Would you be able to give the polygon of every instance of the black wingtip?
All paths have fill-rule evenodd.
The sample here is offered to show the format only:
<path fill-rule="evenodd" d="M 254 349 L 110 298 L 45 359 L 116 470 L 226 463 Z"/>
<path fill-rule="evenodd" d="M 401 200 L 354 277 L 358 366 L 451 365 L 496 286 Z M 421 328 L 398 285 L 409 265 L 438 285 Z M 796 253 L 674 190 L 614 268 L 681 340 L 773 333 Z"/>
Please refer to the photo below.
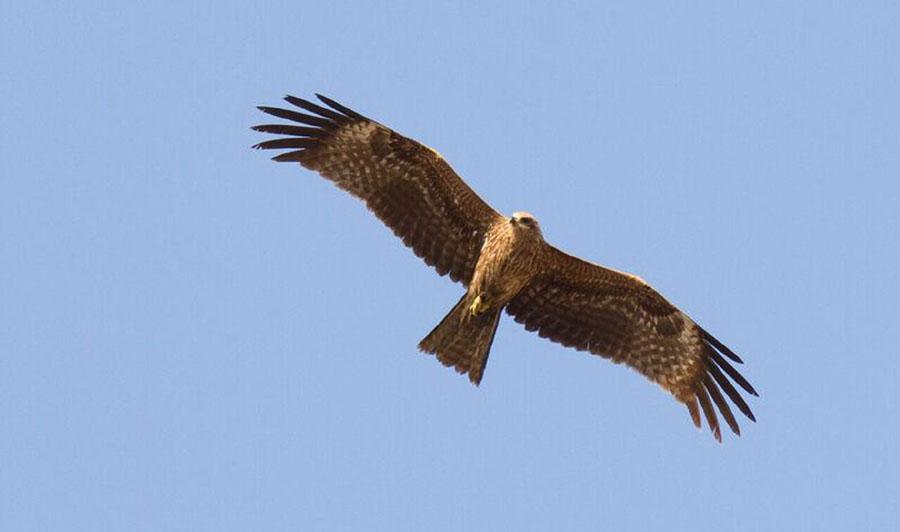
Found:
<path fill-rule="evenodd" d="M 738 383 L 742 385 L 746 384 L 745 390 L 751 395 L 755 397 L 759 397 L 758 393 L 752 385 L 744 379 L 743 383 Z"/>
<path fill-rule="evenodd" d="M 366 117 L 352 110 L 330 98 L 316 92 L 315 95 L 321 102 L 351 118 L 362 120 L 368 120 Z"/>
<path fill-rule="evenodd" d="M 717 364 L 713 359 L 709 359 L 706 364 L 708 375 L 712 377 L 719 386 L 745 416 L 754 421 L 755 418 L 749 406 L 741 395 L 731 382 L 724 375 Z M 711 347 L 706 348 L 711 351 Z"/>
<path fill-rule="evenodd" d="M 302 162 L 303 154 L 305 150 L 298 150 L 284 153 L 271 158 L 274 162 Z"/>
<path fill-rule="evenodd" d="M 719 411 L 734 434 L 738 436 L 741 434 L 739 425 L 736 420 L 732 411 L 719 389 L 708 374 L 703 380 L 703 384 Z"/>
<path fill-rule="evenodd" d="M 743 360 L 729 348 L 707 331 L 698 325 L 698 328 L 705 340 L 716 348 L 716 349 L 736 363 L 743 364 Z"/>
<path fill-rule="evenodd" d="M 751 384 L 732 366 L 727 361 L 718 351 L 710 347 L 707 352 L 707 355 L 739 385 L 748 393 L 758 397 L 758 394 Z"/>
<path fill-rule="evenodd" d="M 332 120 L 338 123 L 342 123 L 348 121 L 348 116 L 337 112 L 331 109 L 323 107 L 307 100 L 290 95 L 285 95 L 284 100 L 294 106 L 315 114 Z"/>
<path fill-rule="evenodd" d="M 701 386 L 695 392 L 696 397 L 699 401 L 700 405 L 705 416 L 709 427 L 713 435 L 719 443 L 723 442 L 720 428 L 715 410 L 712 405 L 710 398 L 705 388 Z"/>
<path fill-rule="evenodd" d="M 701 429 L 702 427 L 696 396 L 685 403 L 687 407 L 693 423 L 697 429 Z"/>

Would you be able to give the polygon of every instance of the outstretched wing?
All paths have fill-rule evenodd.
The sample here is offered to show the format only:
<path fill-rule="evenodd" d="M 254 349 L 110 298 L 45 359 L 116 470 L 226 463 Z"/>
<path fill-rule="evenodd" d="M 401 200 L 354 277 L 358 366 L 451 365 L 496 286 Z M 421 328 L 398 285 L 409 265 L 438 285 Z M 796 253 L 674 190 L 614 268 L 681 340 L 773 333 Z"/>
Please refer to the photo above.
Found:
<path fill-rule="evenodd" d="M 500 215 L 479 197 L 453 170 L 437 152 L 349 109 L 325 96 L 316 95 L 326 107 L 292 96 L 285 97 L 285 101 L 307 112 L 271 107 L 258 107 L 263 112 L 295 123 L 256 125 L 253 130 L 285 136 L 260 143 L 253 148 L 292 150 L 272 158 L 280 162 L 298 162 L 306 168 L 317 172 L 360 199 L 409 247 L 442 275 L 449 274 L 452 279 L 467 285 L 470 281 L 489 225 Z"/>
<path fill-rule="evenodd" d="M 724 357 L 741 364 L 740 358 L 639 278 L 586 262 L 546 245 L 541 273 L 528 283 L 507 306 L 507 312 L 527 329 L 553 341 L 629 365 L 670 392 L 687 407 L 695 424 L 700 427 L 699 404 L 716 439 L 721 441 L 721 433 L 713 402 L 735 435 L 741 430 L 721 391 L 750 419 L 756 421 L 752 411 L 730 381 L 728 376 L 749 394 L 758 394 Z"/>

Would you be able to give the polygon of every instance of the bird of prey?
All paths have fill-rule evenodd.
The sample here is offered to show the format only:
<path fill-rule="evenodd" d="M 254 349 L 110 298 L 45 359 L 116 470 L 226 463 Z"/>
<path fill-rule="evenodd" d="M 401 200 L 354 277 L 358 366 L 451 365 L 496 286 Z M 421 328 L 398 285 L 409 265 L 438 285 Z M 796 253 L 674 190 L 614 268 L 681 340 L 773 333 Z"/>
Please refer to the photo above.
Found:
<path fill-rule="evenodd" d="M 281 136 L 256 144 L 253 148 L 290 150 L 273 157 L 274 161 L 296 163 L 316 172 L 359 199 L 417 255 L 440 273 L 460 283 L 467 289 L 455 306 L 419 344 L 420 349 L 467 376 L 477 386 L 481 381 L 501 313 L 503 309 L 528 330 L 550 340 L 630 366 L 666 390 L 686 406 L 694 424 L 701 428 L 701 409 L 716 440 L 722 441 L 715 405 L 735 435 L 741 430 L 722 391 L 747 418 L 756 421 L 752 412 L 731 381 L 756 397 L 756 391 L 728 360 L 743 363 L 737 355 L 636 276 L 606 268 L 566 254 L 544 241 L 537 218 L 523 211 L 508 217 L 496 212 L 465 183 L 438 152 L 324 96 L 317 95 L 319 103 L 291 96 L 284 97 L 293 109 L 259 106 L 258 110 L 289 122 L 254 126 L 253 130 Z"/>

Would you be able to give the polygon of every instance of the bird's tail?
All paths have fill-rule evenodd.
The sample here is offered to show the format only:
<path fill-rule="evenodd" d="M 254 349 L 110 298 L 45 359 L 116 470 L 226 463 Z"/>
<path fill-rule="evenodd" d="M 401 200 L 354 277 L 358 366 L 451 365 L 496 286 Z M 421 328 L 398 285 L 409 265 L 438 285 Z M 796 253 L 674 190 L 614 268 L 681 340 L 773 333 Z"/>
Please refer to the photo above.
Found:
<path fill-rule="evenodd" d="M 435 354 L 438 360 L 446 366 L 452 366 L 460 373 L 467 373 L 471 382 L 477 386 L 481 381 L 498 323 L 501 309 L 489 309 L 476 315 L 471 314 L 469 308 L 473 299 L 466 293 L 453 308 L 431 332 L 419 343 L 419 349 L 427 353 Z"/>

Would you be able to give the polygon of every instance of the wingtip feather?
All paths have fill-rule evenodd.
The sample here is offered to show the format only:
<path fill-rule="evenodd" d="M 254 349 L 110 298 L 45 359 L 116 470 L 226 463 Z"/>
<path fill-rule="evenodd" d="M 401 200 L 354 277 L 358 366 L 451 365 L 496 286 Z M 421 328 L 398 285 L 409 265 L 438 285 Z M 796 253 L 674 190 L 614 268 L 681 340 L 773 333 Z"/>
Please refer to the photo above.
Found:
<path fill-rule="evenodd" d="M 740 436 L 740 428 L 728 404 L 725 400 L 717 386 L 712 381 L 708 374 L 705 376 L 703 383 L 706 389 L 728 425 L 734 434 Z"/>
<path fill-rule="evenodd" d="M 707 352 L 710 359 L 712 360 L 734 380 L 739 385 L 748 393 L 758 397 L 758 394 L 753 386 L 732 366 L 728 362 L 719 352 L 714 349 L 710 348 Z"/>
<path fill-rule="evenodd" d="M 715 410 L 712 406 L 709 395 L 707 393 L 705 388 L 701 386 L 696 390 L 696 396 L 704 413 L 711 431 L 717 441 L 722 442 L 721 432 L 717 417 Z"/>
<path fill-rule="evenodd" d="M 745 362 L 733 351 L 707 331 L 698 325 L 697 326 L 705 340 L 726 356 L 735 362 L 741 364 Z"/>
<path fill-rule="evenodd" d="M 732 384 L 724 375 L 714 361 L 708 360 L 706 364 L 708 375 L 711 375 L 718 385 L 745 416 L 755 422 L 756 420 L 749 406 L 737 390 Z"/>
<path fill-rule="evenodd" d="M 699 411 L 696 398 L 692 398 L 685 403 L 689 411 L 692 421 L 696 428 L 701 429 L 702 425 Z"/>
<path fill-rule="evenodd" d="M 351 118 L 362 120 L 367 120 L 366 117 L 352 110 L 330 98 L 319 93 L 315 93 L 315 96 L 321 101 L 333 109 L 342 113 Z"/>
<path fill-rule="evenodd" d="M 305 150 L 298 150 L 296 151 L 287 152 L 276 156 L 272 157 L 272 160 L 276 162 L 302 162 L 301 158 Z"/>

